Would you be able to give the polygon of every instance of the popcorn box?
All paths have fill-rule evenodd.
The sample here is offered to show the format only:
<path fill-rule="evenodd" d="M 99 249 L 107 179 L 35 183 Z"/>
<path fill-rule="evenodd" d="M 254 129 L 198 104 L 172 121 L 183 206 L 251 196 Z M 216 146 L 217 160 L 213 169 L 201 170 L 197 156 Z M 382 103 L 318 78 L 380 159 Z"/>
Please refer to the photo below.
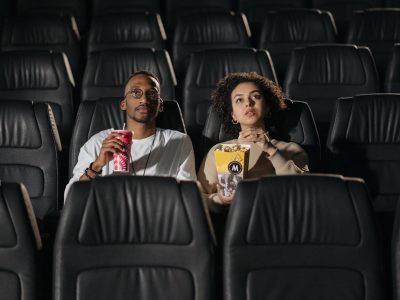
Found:
<path fill-rule="evenodd" d="M 214 154 L 219 184 L 220 184 L 221 192 L 223 195 L 228 197 L 232 195 L 235 191 L 239 182 L 245 177 L 247 171 L 250 148 L 250 145 L 244 144 L 222 144 L 214 150 Z"/>

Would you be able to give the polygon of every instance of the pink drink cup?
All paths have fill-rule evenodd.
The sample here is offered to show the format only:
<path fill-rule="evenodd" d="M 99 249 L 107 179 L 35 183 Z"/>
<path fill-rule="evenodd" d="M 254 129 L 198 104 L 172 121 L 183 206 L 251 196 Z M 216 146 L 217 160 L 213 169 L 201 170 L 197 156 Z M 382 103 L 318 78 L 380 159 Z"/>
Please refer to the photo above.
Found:
<path fill-rule="evenodd" d="M 116 130 L 113 132 L 117 132 L 123 135 L 119 137 L 116 137 L 125 144 L 125 151 L 118 153 L 114 153 L 113 157 L 114 167 L 114 172 L 129 172 L 130 157 L 132 138 L 132 133 L 131 131 L 121 130 Z"/>

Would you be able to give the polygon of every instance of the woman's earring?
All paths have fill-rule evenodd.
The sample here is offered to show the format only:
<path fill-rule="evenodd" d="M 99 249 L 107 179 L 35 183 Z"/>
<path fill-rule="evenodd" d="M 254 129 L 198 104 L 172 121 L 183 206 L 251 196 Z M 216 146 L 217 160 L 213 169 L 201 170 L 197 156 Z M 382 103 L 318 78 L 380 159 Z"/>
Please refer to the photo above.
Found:
<path fill-rule="evenodd" d="M 159 112 L 162 112 L 164 108 L 163 101 L 164 100 L 160 98 L 159 101 L 159 106 L 160 104 L 159 108 Z"/>
<path fill-rule="evenodd" d="M 237 125 L 238 123 L 238 121 L 233 119 L 232 120 L 232 124 Z"/>

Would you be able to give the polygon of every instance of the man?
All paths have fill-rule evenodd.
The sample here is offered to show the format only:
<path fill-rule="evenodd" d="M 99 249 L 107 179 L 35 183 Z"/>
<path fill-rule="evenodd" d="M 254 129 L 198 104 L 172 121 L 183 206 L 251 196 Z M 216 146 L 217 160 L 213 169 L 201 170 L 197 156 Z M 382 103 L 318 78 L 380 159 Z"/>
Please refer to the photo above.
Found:
<path fill-rule="evenodd" d="M 196 176 L 193 147 L 189 136 L 180 132 L 156 127 L 156 117 L 162 109 L 162 100 L 160 96 L 160 85 L 158 80 L 153 74 L 146 71 L 138 71 L 129 77 L 125 85 L 124 99 L 120 103 L 120 109 L 126 112 L 126 130 L 133 131 L 133 137 L 131 151 L 131 163 L 130 168 L 132 174 L 142 176 L 148 175 L 171 176 L 181 180 L 196 180 Z M 79 180 L 91 180 L 100 175 L 109 175 L 113 173 L 113 154 L 124 151 L 123 143 L 117 139 L 118 133 L 108 129 L 100 132 L 90 138 L 82 147 L 79 154 L 77 163 L 73 171 L 73 175 L 66 187 L 64 194 L 65 200 L 71 184 Z"/>

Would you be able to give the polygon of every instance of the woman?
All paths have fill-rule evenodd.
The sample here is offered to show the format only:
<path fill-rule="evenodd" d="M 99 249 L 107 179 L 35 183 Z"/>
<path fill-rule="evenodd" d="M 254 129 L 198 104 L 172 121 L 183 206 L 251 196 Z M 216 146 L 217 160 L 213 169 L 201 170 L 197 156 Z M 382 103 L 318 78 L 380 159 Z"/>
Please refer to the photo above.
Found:
<path fill-rule="evenodd" d="M 267 175 L 300 174 L 308 171 L 308 158 L 306 153 L 299 145 L 276 140 L 270 138 L 269 129 L 278 125 L 280 112 L 286 108 L 283 92 L 275 83 L 255 73 L 231 73 L 218 83 L 216 89 L 212 94 L 213 108 L 217 113 L 226 129 L 229 133 L 239 138 L 224 143 L 232 143 L 247 144 L 251 146 L 249 156 L 248 170 L 244 178 L 257 178 Z M 215 164 L 214 151 L 220 144 L 218 144 L 211 148 L 201 165 L 198 174 L 198 179 L 206 196 L 209 209 L 214 212 L 218 212 L 225 206 L 231 203 L 233 196 L 224 196 L 222 189 L 218 182 L 217 172 Z"/>

